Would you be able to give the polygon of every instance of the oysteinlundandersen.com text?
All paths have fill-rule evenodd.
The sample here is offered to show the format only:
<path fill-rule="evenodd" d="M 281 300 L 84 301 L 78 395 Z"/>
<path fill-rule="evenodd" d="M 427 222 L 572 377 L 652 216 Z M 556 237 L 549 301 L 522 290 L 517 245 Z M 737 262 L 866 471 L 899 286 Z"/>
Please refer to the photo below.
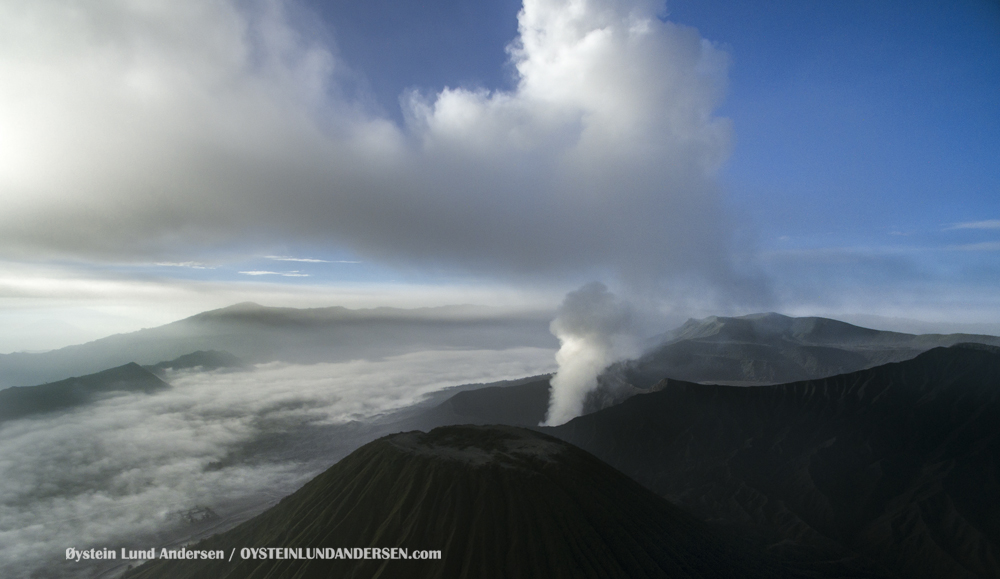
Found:
<path fill-rule="evenodd" d="M 243 560 L 441 560 L 442 554 L 441 550 L 411 550 L 407 548 L 330 548 L 249 547 L 239 549 L 239 557 Z M 131 549 L 121 548 L 121 560 L 145 560 L 160 559 L 193 560 L 199 559 L 232 561 L 238 549 L 233 548 L 227 558 L 224 550 L 165 549 Z M 114 560 L 119 559 L 117 551 L 105 548 L 80 550 L 71 547 L 65 550 L 66 559 L 78 562 L 86 560 Z"/>

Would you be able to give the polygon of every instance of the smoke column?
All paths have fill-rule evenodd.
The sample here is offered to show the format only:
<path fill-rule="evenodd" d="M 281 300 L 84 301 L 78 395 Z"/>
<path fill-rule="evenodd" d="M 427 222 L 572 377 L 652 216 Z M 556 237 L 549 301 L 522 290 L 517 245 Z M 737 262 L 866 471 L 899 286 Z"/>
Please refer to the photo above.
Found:
<path fill-rule="evenodd" d="M 594 282 L 568 294 L 564 299 L 550 328 L 561 344 L 556 356 L 558 371 L 551 381 L 551 399 L 545 425 L 552 426 L 562 424 L 581 414 L 587 393 L 596 388 L 598 375 L 613 362 L 638 355 L 637 341 L 634 335 L 634 316 L 632 308 L 614 295 L 602 283 Z"/>

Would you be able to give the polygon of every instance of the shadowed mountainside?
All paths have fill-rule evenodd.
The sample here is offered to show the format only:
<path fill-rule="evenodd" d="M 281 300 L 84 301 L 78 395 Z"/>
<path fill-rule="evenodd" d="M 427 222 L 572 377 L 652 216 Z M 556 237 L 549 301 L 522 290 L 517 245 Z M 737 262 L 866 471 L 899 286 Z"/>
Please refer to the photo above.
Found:
<path fill-rule="evenodd" d="M 422 561 L 288 560 L 252 561 L 153 561 L 126 574 L 129 579 L 151 579 L 321 577 L 465 578 L 486 579 L 494 577 L 580 578 L 707 577 L 718 578 L 789 577 L 781 566 L 722 540 L 690 516 L 583 451 L 549 436 L 518 428 L 465 426 L 390 435 L 360 448 L 271 509 L 228 532 L 200 542 L 193 548 L 230 550 L 234 547 L 399 547 L 442 551 L 441 560 Z"/>
<path fill-rule="evenodd" d="M 534 427 L 544 420 L 548 407 L 550 392 L 550 376 L 546 376 L 526 383 L 509 386 L 492 386 L 460 392 L 434 407 L 399 425 L 400 429 L 417 429 L 424 430 L 440 426 L 455 424 L 499 424 L 515 426 Z"/>
<path fill-rule="evenodd" d="M 668 380 L 660 391 L 633 397 L 623 403 L 544 431 L 584 448 L 662 496 L 720 528 L 755 539 L 786 558 L 803 560 L 805 568 L 820 569 L 824 562 L 872 561 L 901 577 L 1000 577 L 1000 349 L 979 344 L 933 349 L 910 360 L 829 378 L 775 386 L 743 387 L 704 385 Z"/>
<path fill-rule="evenodd" d="M 15 387 L 0 390 L 0 422 L 38 414 L 63 410 L 88 403 L 102 395 L 118 392 L 136 392 L 151 393 L 170 386 L 149 371 L 134 363 L 124 365 L 93 374 L 35 386 Z"/>
<path fill-rule="evenodd" d="M 979 343 L 1000 346 L 1000 337 L 993 336 L 958 334 L 943 335 L 937 334 L 914 335 L 863 328 L 835 320 L 815 317 L 795 318 L 773 313 L 737 317 L 711 317 L 700 320 L 691 320 L 661 338 L 659 344 L 637 359 L 613 366 L 606 374 L 605 381 L 613 382 L 614 378 L 641 389 L 648 389 L 665 377 L 701 383 L 758 385 L 783 383 L 821 378 L 855 371 L 888 363 L 906 360 L 934 347 L 950 346 L 960 343 Z"/>
<path fill-rule="evenodd" d="M 224 350 L 250 363 L 280 360 L 293 363 L 330 362 L 395 355 L 413 351 L 448 348 L 474 348 L 495 349 L 528 346 L 555 348 L 558 344 L 548 330 L 550 315 L 544 312 L 511 313 L 500 309 L 471 306 L 453 306 L 411 309 L 379 308 L 354 310 L 341 307 L 302 309 L 266 307 L 251 303 L 240 304 L 199 314 L 167 325 L 109 337 L 44 353 L 16 353 L 0 355 L 0 387 L 36 384 L 94 372 L 134 361 L 140 364 L 155 364 L 200 350 Z"/>
<path fill-rule="evenodd" d="M 249 365 L 239 357 L 224 351 L 210 350 L 206 351 L 201 350 L 180 356 L 172 360 L 160 362 L 156 364 L 143 366 L 146 369 L 158 375 L 162 375 L 166 370 L 200 369 L 204 371 L 245 368 Z"/>

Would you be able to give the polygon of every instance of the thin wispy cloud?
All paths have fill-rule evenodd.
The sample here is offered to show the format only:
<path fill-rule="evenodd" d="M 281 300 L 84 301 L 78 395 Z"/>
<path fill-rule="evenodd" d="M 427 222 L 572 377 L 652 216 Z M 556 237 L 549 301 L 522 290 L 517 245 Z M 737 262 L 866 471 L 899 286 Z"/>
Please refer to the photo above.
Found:
<path fill-rule="evenodd" d="M 1000 242 L 982 242 L 978 243 L 949 246 L 949 249 L 961 251 L 982 251 L 986 252 L 995 251 L 1000 251 Z"/>
<path fill-rule="evenodd" d="M 309 277 L 309 274 L 302 273 L 298 271 L 286 272 L 278 272 L 263 270 L 251 270 L 249 271 L 243 271 L 237 272 L 240 274 L 254 276 L 267 276 L 272 275 L 284 277 Z"/>
<path fill-rule="evenodd" d="M 996 229 L 1000 229 L 1000 219 L 996 219 L 992 220 L 988 220 L 971 222 L 957 223 L 944 229 L 946 230 L 967 229 L 985 229 L 989 230 Z"/>
<path fill-rule="evenodd" d="M 353 260 L 327 260 L 312 258 L 303 258 L 287 256 L 273 256 L 269 255 L 264 257 L 271 260 L 278 261 L 294 262 L 315 263 L 336 263 L 349 264 L 362 263 L 361 261 Z"/>
<path fill-rule="evenodd" d="M 215 269 L 214 267 L 205 265 L 204 263 L 189 261 L 183 262 L 156 262 L 155 265 L 162 267 L 176 267 L 196 269 Z"/>

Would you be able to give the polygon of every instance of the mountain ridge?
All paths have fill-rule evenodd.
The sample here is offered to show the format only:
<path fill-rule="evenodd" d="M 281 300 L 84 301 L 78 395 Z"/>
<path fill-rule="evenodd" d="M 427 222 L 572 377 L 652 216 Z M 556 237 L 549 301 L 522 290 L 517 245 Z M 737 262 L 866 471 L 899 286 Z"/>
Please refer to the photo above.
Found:
<path fill-rule="evenodd" d="M 544 431 L 582 447 L 664 497 L 686 508 L 703 520 L 754 539 L 772 550 L 820 562 L 850 559 L 875 562 L 901 577 L 976 577 L 1000 574 L 1000 348 L 979 344 L 963 344 L 926 351 L 913 359 L 832 377 L 773 386 L 741 387 L 668 380 L 663 388 Z"/>
<path fill-rule="evenodd" d="M 155 374 L 133 362 L 124 365 L 88 375 L 32 386 L 13 387 L 0 390 L 0 422 L 69 409 L 89 403 L 100 395 L 121 392 L 142 393 L 149 394 L 171 387 Z"/>
<path fill-rule="evenodd" d="M 773 312 L 736 317 L 713 316 L 698 320 L 690 319 L 678 328 L 660 336 L 657 343 L 636 359 L 614 364 L 605 372 L 604 383 L 609 390 L 624 383 L 642 389 L 648 389 L 665 377 L 692 382 L 743 385 L 779 384 L 836 375 L 912 358 L 930 348 L 966 342 L 976 342 L 1000 346 L 1000 336 L 953 334 L 908 334 L 869 329 L 827 318 L 813 317 L 794 318 Z"/>

